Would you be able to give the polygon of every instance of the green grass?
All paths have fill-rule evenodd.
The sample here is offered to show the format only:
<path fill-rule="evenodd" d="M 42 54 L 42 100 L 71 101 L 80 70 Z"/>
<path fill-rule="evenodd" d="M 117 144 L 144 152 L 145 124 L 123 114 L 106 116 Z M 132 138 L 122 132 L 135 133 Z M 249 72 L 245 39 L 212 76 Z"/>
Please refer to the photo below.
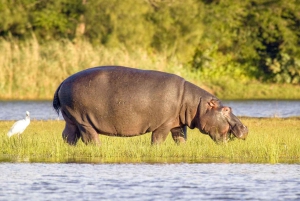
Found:
<path fill-rule="evenodd" d="M 187 143 L 180 145 L 176 145 L 170 135 L 163 144 L 156 146 L 150 146 L 150 134 L 130 138 L 110 137 L 99 135 L 102 145 L 99 147 L 92 145 L 85 145 L 81 141 L 75 146 L 70 146 L 63 142 L 61 135 L 64 125 L 64 121 L 32 121 L 21 137 L 15 136 L 8 138 L 6 133 L 14 122 L 8 121 L 0 121 L 0 144 L 1 148 L 0 157 L 1 161 L 19 161 L 42 162 L 122 162 L 157 162 L 161 163 L 168 162 L 239 162 L 262 163 L 300 163 L 300 129 L 299 118 L 291 118 L 287 119 L 273 118 L 268 119 L 262 118 L 242 118 L 243 123 L 247 125 L 250 131 L 247 140 L 235 140 L 229 143 L 222 145 L 217 145 L 206 135 L 201 134 L 198 130 L 189 130 Z"/>
<path fill-rule="evenodd" d="M 69 76 L 81 70 L 95 66 L 108 65 L 120 65 L 144 69 L 150 69 L 168 72 L 176 74 L 214 94 L 221 99 L 300 99 L 300 85 L 284 84 L 286 85 L 261 83 L 246 77 L 241 78 L 239 74 L 235 75 L 230 73 L 214 75 L 206 75 L 205 72 L 196 71 L 192 71 L 188 65 L 180 63 L 175 57 L 169 57 L 166 55 L 139 49 L 131 51 L 121 47 L 117 49 L 107 48 L 100 46 L 93 47 L 90 43 L 83 41 L 78 41 L 76 44 L 69 41 L 49 41 L 43 44 L 39 44 L 36 40 L 33 39 L 23 43 L 16 41 L 8 41 L 1 39 L 0 44 L 0 100 L 51 100 L 55 91 L 61 82 Z"/>

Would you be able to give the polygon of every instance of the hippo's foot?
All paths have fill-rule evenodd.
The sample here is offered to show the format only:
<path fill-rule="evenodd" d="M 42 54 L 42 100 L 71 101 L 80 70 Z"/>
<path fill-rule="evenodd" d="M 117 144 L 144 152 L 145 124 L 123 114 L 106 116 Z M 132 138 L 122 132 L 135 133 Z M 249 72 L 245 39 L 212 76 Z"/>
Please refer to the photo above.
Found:
<path fill-rule="evenodd" d="M 63 131 L 62 136 L 65 142 L 66 142 L 71 145 L 76 145 L 77 142 L 80 136 L 79 130 L 78 129 L 76 125 L 66 122 L 65 129 Z"/>
<path fill-rule="evenodd" d="M 82 141 L 86 144 L 94 144 L 98 146 L 100 146 L 100 142 L 98 133 L 95 130 L 95 129 L 89 126 L 80 125 L 79 127 L 78 125 L 81 136 Z"/>
<path fill-rule="evenodd" d="M 187 138 L 186 130 L 186 126 L 182 127 L 181 129 L 181 127 L 172 129 L 171 131 L 173 140 L 178 144 L 182 144 L 186 142 L 186 136 Z"/>

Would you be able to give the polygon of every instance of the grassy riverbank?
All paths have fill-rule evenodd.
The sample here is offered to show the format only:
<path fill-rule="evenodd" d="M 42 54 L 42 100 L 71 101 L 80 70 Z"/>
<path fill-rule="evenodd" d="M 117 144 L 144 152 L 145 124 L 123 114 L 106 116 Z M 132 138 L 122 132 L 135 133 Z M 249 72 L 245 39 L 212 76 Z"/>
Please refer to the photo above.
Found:
<path fill-rule="evenodd" d="M 23 43 L 15 41 L 0 40 L 0 74 L 0 100 L 43 100 L 48 100 L 52 99 L 54 92 L 61 82 L 70 75 L 86 68 L 103 65 L 121 65 L 145 69 L 151 69 L 173 73 L 179 75 L 205 89 L 222 99 L 300 99 L 300 86 L 288 84 L 263 84 L 253 78 L 251 79 L 238 70 L 229 73 L 227 68 L 221 67 L 217 74 L 212 74 L 208 68 L 206 72 L 194 71 L 188 66 L 181 63 L 174 57 L 170 57 L 162 53 L 158 54 L 154 52 L 138 49 L 129 51 L 125 48 L 120 47 L 116 49 L 99 46 L 96 47 L 85 41 L 78 41 L 76 44 L 69 41 L 51 41 L 41 45 L 33 39 Z"/>
<path fill-rule="evenodd" d="M 198 130 L 189 130 L 187 143 L 179 146 L 175 144 L 169 136 L 165 143 L 158 146 L 150 146 L 150 134 L 146 134 L 138 137 L 128 138 L 108 137 L 100 135 L 102 146 L 98 147 L 91 145 L 86 146 L 80 141 L 77 146 L 70 146 L 63 142 L 61 135 L 64 125 L 64 121 L 33 121 L 21 137 L 15 136 L 8 138 L 6 133 L 14 122 L 10 121 L 0 121 L 0 144 L 1 148 L 0 155 L 1 160 L 14 161 L 28 161 L 33 162 L 37 161 L 58 162 L 251 162 L 274 163 L 282 162 L 291 163 L 300 163 L 300 140 L 299 136 L 300 130 L 299 118 L 282 119 L 278 118 L 242 118 L 243 123 L 247 125 L 250 131 L 248 138 L 244 141 L 240 140 L 235 140 L 225 145 L 217 145 L 206 135 L 200 134 Z"/>

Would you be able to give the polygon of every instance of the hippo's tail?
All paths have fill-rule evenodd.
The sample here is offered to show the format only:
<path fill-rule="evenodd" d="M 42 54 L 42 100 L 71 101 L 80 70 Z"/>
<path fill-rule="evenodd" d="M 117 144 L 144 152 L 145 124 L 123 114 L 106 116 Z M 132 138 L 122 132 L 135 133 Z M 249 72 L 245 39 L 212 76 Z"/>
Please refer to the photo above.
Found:
<path fill-rule="evenodd" d="M 62 82 L 59 87 L 57 89 L 54 95 L 53 102 L 53 107 L 59 116 L 59 112 L 61 107 L 60 102 L 58 95 L 58 93 L 62 84 Z"/>

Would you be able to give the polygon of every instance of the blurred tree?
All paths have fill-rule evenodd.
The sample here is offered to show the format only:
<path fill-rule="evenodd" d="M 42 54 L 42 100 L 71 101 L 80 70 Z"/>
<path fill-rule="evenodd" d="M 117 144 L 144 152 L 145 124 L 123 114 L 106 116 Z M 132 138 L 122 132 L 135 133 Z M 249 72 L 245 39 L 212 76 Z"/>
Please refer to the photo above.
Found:
<path fill-rule="evenodd" d="M 78 38 L 90 41 L 94 45 L 103 45 L 107 47 L 122 48 L 134 51 L 141 49 L 164 54 L 171 58 L 177 57 L 183 63 L 191 63 L 193 68 L 200 71 L 204 74 L 218 78 L 218 76 L 235 74 L 238 80 L 241 76 L 267 81 L 289 83 L 300 83 L 300 0 L 213 0 L 126 0 L 122 1 L 114 0 L 1 0 L 0 5 L 0 37 L 26 40 L 34 36 L 41 42 L 48 40 L 67 39 L 73 40 Z"/>
<path fill-rule="evenodd" d="M 190 60 L 201 37 L 204 28 L 201 22 L 204 12 L 203 4 L 201 2 L 194 0 L 188 0 L 184 1 L 178 0 L 169 1 L 157 0 L 153 0 L 148 2 L 150 2 L 154 10 L 150 17 L 153 24 L 155 33 L 152 42 L 151 46 L 159 51 L 167 53 L 167 55 L 172 56 L 176 56 L 182 61 L 186 62 Z"/>
<path fill-rule="evenodd" d="M 85 14 L 86 28 L 85 36 L 89 38 L 94 44 L 102 44 L 106 46 L 115 47 L 120 47 L 120 45 L 124 45 L 127 48 L 131 49 L 136 47 L 145 48 L 149 47 L 151 40 L 153 29 L 152 25 L 147 20 L 147 15 L 150 11 L 151 8 L 146 1 L 134 0 L 121 1 L 115 0 L 103 0 L 99 1 L 95 0 L 91 0 L 86 3 L 87 11 Z"/>
<path fill-rule="evenodd" d="M 0 11 L 1 15 L 0 20 L 0 36 L 7 37 L 14 36 L 22 38 L 26 37 L 28 35 L 26 31 L 31 28 L 31 25 L 29 19 L 28 11 L 34 4 L 35 0 L 1 0 L 0 5 Z"/>
<path fill-rule="evenodd" d="M 204 0 L 205 6 L 205 13 L 202 21 L 204 26 L 204 31 L 196 50 L 191 63 L 194 68 L 199 70 L 209 78 L 218 80 L 220 76 L 227 75 L 234 78 L 233 74 L 235 74 L 235 78 L 239 80 L 242 75 L 252 73 L 253 70 L 244 59 L 243 55 L 244 49 L 248 52 L 247 55 L 252 54 L 256 55 L 256 52 L 249 45 L 248 37 L 251 32 L 244 28 L 244 19 L 247 14 L 246 6 L 248 1 L 230 0 L 210 1 Z"/>
<path fill-rule="evenodd" d="M 248 1 L 225 0 L 221 1 L 206 1 L 206 16 L 203 21 L 206 29 L 193 59 L 192 65 L 201 70 L 214 67 L 210 70 L 219 71 L 226 66 L 233 68 L 235 65 L 250 76 L 276 82 L 299 83 L 300 68 L 299 63 L 300 56 L 298 47 L 300 38 L 299 29 L 299 0 L 295 0 L 287 2 L 283 0 L 254 0 Z M 215 66 L 216 61 L 220 66 Z M 229 69 L 225 73 L 233 71 Z"/>
<path fill-rule="evenodd" d="M 77 24 L 75 35 L 76 38 L 80 38 L 84 35 L 85 31 L 85 17 L 83 12 L 80 12 L 79 22 Z M 87 2 L 87 0 L 82 0 L 82 8 L 85 8 L 85 6 Z"/>
<path fill-rule="evenodd" d="M 299 6 L 293 1 L 286 2 L 282 0 L 264 1 L 251 1 L 248 7 L 249 11 L 247 17 L 251 22 L 244 27 L 251 30 L 250 41 L 254 43 L 253 47 L 256 51 L 258 56 L 253 60 L 260 70 L 264 71 L 264 78 L 274 82 L 297 83 L 300 81 L 299 77 L 300 75 L 300 52 L 298 47 L 299 43 L 299 28 L 295 26 L 300 19 Z M 246 51 L 243 55 L 247 55 Z"/>
<path fill-rule="evenodd" d="M 48 39 L 63 38 L 61 37 L 70 38 L 74 38 L 75 30 L 79 18 L 83 11 L 82 0 L 39 0 L 41 1 L 33 0 L 3 0 L 0 4 L 0 10 L 1 14 L 0 23 L 0 36 L 6 37 L 10 35 L 22 39 L 26 39 L 34 33 L 37 38 L 41 40 Z"/>
<path fill-rule="evenodd" d="M 66 0 L 41 0 L 37 1 L 34 7 L 30 13 L 30 20 L 32 23 L 33 29 L 36 35 L 37 35 L 43 39 L 63 38 L 69 38 L 71 39 L 75 37 L 75 31 L 78 24 L 80 16 L 84 13 L 84 8 L 82 4 L 82 0 L 72 0 L 74 1 Z"/>

